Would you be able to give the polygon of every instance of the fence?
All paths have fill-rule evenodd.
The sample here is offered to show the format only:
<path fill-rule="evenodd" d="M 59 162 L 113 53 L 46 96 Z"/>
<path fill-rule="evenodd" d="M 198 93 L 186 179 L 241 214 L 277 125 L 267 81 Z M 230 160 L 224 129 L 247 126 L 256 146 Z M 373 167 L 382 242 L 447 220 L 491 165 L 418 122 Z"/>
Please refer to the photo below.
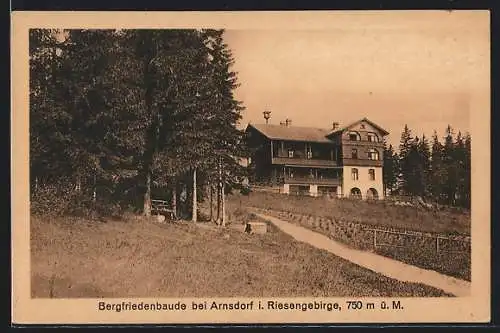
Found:
<path fill-rule="evenodd" d="M 412 246 L 404 246 L 385 243 L 381 242 L 381 238 L 379 236 L 379 242 L 377 242 L 377 234 L 389 234 L 407 237 L 421 238 L 425 237 L 434 241 L 436 253 L 444 252 L 449 253 L 470 253 L 470 239 L 455 239 L 448 237 L 436 235 L 432 235 L 414 232 L 402 232 L 392 231 L 374 228 L 370 228 L 366 230 L 371 230 L 374 234 L 373 241 L 373 245 L 375 249 L 378 247 L 384 247 L 409 248 Z M 450 243 L 456 242 L 457 243 L 461 243 L 462 247 L 465 244 L 469 250 L 467 251 L 459 251 L 447 249 L 446 246 L 443 246 L 443 242 L 448 242 L 448 248 Z"/>

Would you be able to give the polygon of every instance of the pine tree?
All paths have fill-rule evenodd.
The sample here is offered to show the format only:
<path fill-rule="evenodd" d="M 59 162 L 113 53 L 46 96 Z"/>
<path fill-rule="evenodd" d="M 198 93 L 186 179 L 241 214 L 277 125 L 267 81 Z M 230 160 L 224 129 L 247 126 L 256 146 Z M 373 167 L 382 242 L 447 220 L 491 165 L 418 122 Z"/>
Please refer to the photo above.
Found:
<path fill-rule="evenodd" d="M 60 59 L 57 54 L 59 50 L 59 44 L 56 38 L 58 30 L 40 29 L 30 29 L 29 36 L 30 64 L 30 167 L 32 185 L 39 184 L 65 175 L 61 171 L 69 169 L 68 160 L 56 151 L 64 147 L 65 133 L 61 133 L 66 127 L 64 120 L 68 118 L 68 114 L 62 106 L 62 102 L 57 93 L 57 79 L 60 63 Z"/>
<path fill-rule="evenodd" d="M 436 201 L 441 202 L 442 198 L 442 194 L 444 189 L 444 182 L 446 178 L 446 170 L 443 164 L 443 147 L 440 141 L 436 131 L 435 130 L 432 139 L 431 157 L 430 172 L 430 183 L 431 193 L 433 197 Z"/>
<path fill-rule="evenodd" d="M 457 185 L 456 192 L 458 200 L 457 204 L 463 207 L 467 207 L 468 203 L 468 193 L 467 195 L 468 187 L 468 173 L 470 173 L 468 169 L 467 162 L 468 157 L 466 144 L 465 140 L 462 136 L 461 132 L 459 131 L 455 140 L 454 155 L 455 164 L 456 172 Z"/>
<path fill-rule="evenodd" d="M 426 197 L 430 195 L 430 178 L 431 160 L 430 162 L 431 155 L 429 143 L 425 135 L 422 135 L 422 139 L 419 142 L 417 148 L 420 159 L 419 163 L 420 165 L 420 169 L 421 173 L 419 177 L 421 179 L 422 183 L 421 191 L 420 196 Z"/>
<path fill-rule="evenodd" d="M 412 188 L 411 179 L 413 171 L 412 160 L 411 162 L 410 154 L 412 147 L 413 140 L 412 136 L 411 131 L 407 125 L 405 125 L 401 137 L 399 148 L 399 170 L 398 174 L 400 182 L 398 188 L 405 194 L 412 194 Z"/>
<path fill-rule="evenodd" d="M 442 154 L 443 167 L 445 171 L 445 177 L 443 183 L 443 192 L 445 199 L 446 204 L 453 205 L 455 204 L 455 198 L 457 190 L 458 183 L 458 179 L 457 168 L 455 164 L 455 159 L 456 155 L 455 144 L 453 138 L 453 130 L 450 125 L 448 125 L 445 132 L 445 136 L 443 148 L 443 156 Z"/>
<path fill-rule="evenodd" d="M 384 151 L 383 155 L 384 157 L 383 172 L 383 176 L 384 190 L 386 194 L 391 193 L 396 189 L 398 172 L 398 156 L 391 145 L 387 146 L 386 140 L 383 141 L 384 147 Z"/>
<path fill-rule="evenodd" d="M 53 30 L 30 30 L 30 112 L 31 170 L 37 185 L 40 177 L 56 179 L 66 176 L 71 180 L 88 181 L 94 191 L 98 184 L 109 187 L 108 192 L 118 199 L 123 192 L 115 183 L 127 169 L 138 171 L 142 181 L 135 189 L 142 189 L 145 215 L 150 214 L 150 201 L 153 188 L 165 188 L 170 191 L 173 205 L 179 207 L 186 215 L 190 207 L 180 205 L 192 198 L 191 217 L 196 221 L 196 205 L 206 192 L 203 188 L 218 183 L 219 175 L 223 176 L 221 189 L 228 189 L 240 180 L 242 173 L 238 158 L 245 154 L 241 131 L 237 129 L 243 108 L 240 102 L 234 99 L 233 91 L 237 86 L 236 74 L 230 69 L 234 61 L 230 51 L 223 40 L 223 31 L 215 30 L 69 30 L 64 41 L 58 41 Z"/>
<path fill-rule="evenodd" d="M 469 133 L 466 133 L 464 141 L 465 151 L 464 177 L 465 177 L 463 185 L 464 207 L 469 208 L 470 210 L 471 200 L 471 137 Z"/>
<path fill-rule="evenodd" d="M 410 149 L 405 160 L 406 167 L 403 176 L 406 180 L 407 188 L 405 192 L 408 194 L 418 196 L 422 196 L 424 191 L 423 176 L 424 173 L 421 162 L 421 157 L 419 151 L 419 145 L 420 145 L 418 137 L 415 137 L 410 143 Z"/>

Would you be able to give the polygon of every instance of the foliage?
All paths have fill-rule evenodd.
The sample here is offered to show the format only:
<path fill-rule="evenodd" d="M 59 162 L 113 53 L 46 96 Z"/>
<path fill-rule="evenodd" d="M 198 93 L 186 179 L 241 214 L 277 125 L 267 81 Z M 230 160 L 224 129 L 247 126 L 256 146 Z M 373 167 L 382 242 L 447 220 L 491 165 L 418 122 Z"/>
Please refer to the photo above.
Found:
<path fill-rule="evenodd" d="M 230 186 L 239 182 L 243 173 L 238 161 L 244 152 L 242 134 L 237 128 L 243 108 L 241 102 L 234 100 L 233 89 L 237 87 L 236 73 L 230 71 L 233 61 L 231 53 L 223 40 L 223 30 L 55 30 L 33 29 L 30 33 L 30 99 L 31 183 L 50 186 L 60 177 L 67 177 L 69 187 L 84 188 L 90 199 L 100 186 L 109 190 L 99 192 L 99 197 L 110 204 L 130 202 L 123 191 L 143 197 L 145 214 L 150 206 L 152 187 L 166 187 L 175 197 L 184 192 L 192 193 L 192 173 L 197 169 L 199 194 L 203 195 L 203 189 L 221 175 L 219 168 L 223 168 L 222 181 Z M 126 190 L 119 184 L 128 183 Z"/>
<path fill-rule="evenodd" d="M 454 139 L 452 126 L 446 127 L 444 139 L 440 140 L 435 130 L 430 144 L 424 134 L 421 138 L 412 136 L 411 130 L 406 124 L 402 132 L 398 155 L 389 148 L 385 148 L 384 167 L 384 185 L 391 190 L 408 195 L 431 199 L 433 201 L 443 204 L 462 207 L 470 209 L 471 149 L 470 143 L 471 139 L 470 134 L 463 135 L 459 131 Z"/>
<path fill-rule="evenodd" d="M 390 144 L 387 148 L 387 143 L 384 139 L 384 150 L 383 157 L 384 155 L 383 181 L 385 190 L 389 193 L 393 193 L 397 188 L 397 176 L 399 168 L 399 162 L 398 155 Z"/>

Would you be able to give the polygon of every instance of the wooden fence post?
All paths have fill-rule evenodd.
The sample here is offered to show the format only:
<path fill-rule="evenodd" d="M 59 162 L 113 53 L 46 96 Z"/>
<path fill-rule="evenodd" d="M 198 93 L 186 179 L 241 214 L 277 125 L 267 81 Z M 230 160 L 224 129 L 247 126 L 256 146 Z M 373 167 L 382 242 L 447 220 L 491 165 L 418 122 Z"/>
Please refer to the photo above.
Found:
<path fill-rule="evenodd" d="M 436 252 L 439 253 L 439 237 L 436 237 Z"/>
<path fill-rule="evenodd" d="M 377 245 L 376 239 L 377 231 L 378 230 L 374 230 L 374 249 L 376 249 Z"/>

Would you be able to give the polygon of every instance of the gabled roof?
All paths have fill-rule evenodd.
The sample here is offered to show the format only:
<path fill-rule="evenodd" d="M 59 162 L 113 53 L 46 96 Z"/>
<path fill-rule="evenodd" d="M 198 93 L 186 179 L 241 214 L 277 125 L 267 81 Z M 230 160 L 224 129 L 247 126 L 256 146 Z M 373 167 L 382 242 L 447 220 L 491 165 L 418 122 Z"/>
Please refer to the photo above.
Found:
<path fill-rule="evenodd" d="M 247 130 L 251 127 L 270 139 L 280 140 L 299 141 L 309 142 L 326 143 L 331 143 L 333 142 L 326 137 L 329 133 L 329 130 L 317 128 L 307 127 L 301 127 L 280 125 L 270 124 L 249 124 L 246 130 Z"/>
<path fill-rule="evenodd" d="M 329 136 L 335 134 L 341 133 L 352 128 L 354 126 L 358 124 L 363 121 L 367 122 L 369 124 L 377 129 L 384 135 L 388 135 L 390 133 L 378 125 L 371 121 L 365 117 L 361 119 L 347 125 L 342 128 L 339 129 L 331 132 L 328 134 L 327 135 Z"/>

